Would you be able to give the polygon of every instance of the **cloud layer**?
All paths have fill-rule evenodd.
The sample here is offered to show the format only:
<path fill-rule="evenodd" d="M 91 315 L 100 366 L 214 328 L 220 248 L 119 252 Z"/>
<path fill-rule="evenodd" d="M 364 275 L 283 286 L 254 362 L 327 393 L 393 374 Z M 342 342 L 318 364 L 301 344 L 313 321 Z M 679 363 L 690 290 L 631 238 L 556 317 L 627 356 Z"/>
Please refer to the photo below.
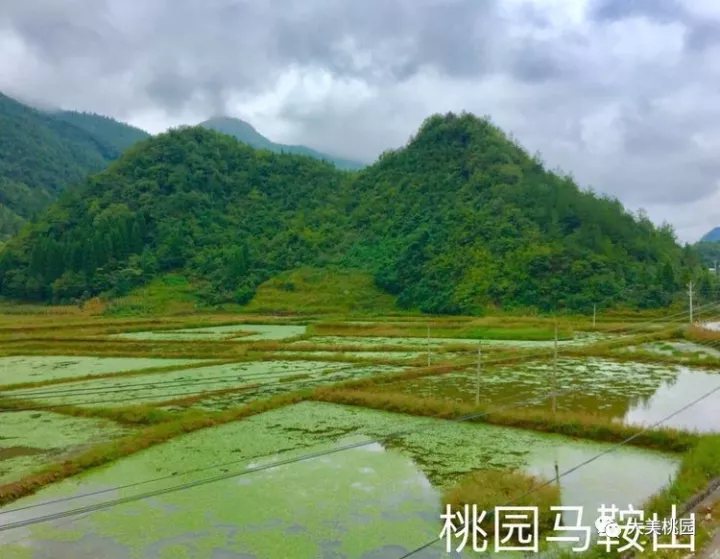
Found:
<path fill-rule="evenodd" d="M 384 149 L 402 145 L 428 114 L 453 110 L 487 114 L 533 152 L 539 149 L 548 165 L 572 172 L 580 184 L 618 196 L 630 209 L 645 208 L 653 219 L 673 223 L 681 240 L 692 241 L 720 222 L 718 199 L 720 120 L 717 92 L 720 75 L 720 8 L 714 0 L 371 0 L 356 2 L 336 0 L 202 0 L 22 0 L 0 0 L 0 90 L 28 101 L 107 114 L 156 132 L 181 123 L 193 123 L 218 113 L 246 118 L 275 141 L 301 143 L 349 157 L 372 160 Z"/>

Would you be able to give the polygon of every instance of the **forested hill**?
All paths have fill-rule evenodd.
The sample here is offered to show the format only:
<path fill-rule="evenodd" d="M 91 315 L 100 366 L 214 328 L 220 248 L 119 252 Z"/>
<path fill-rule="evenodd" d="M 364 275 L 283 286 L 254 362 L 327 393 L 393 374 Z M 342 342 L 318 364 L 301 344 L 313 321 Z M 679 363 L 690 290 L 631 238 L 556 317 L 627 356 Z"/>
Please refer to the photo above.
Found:
<path fill-rule="evenodd" d="M 250 124 L 240 119 L 228 117 L 215 117 L 201 123 L 200 126 L 233 136 L 240 141 L 258 149 L 267 149 L 276 153 L 283 153 L 303 155 L 330 162 L 339 169 L 348 170 L 358 170 L 366 166 L 366 164 L 322 153 L 305 146 L 277 144 L 262 135 Z"/>
<path fill-rule="evenodd" d="M 118 295 L 167 271 L 183 270 L 209 302 L 247 301 L 261 282 L 283 271 L 305 265 L 361 268 L 374 274 L 379 285 L 398 296 L 399 304 L 434 312 L 477 312 L 489 306 L 584 310 L 595 302 L 624 302 L 641 306 L 661 306 L 700 265 L 694 252 L 677 246 L 672 231 L 628 214 L 618 202 L 580 191 L 571 179 L 550 173 L 491 124 L 470 115 L 431 116 L 406 148 L 384 154 L 376 164 L 354 175 L 341 172 L 328 163 L 306 157 L 255 150 L 227 136 L 198 127 L 170 131 L 133 146 L 114 165 L 63 196 L 40 221 L 9 242 L 0 254 L 0 295 L 31 300 L 62 300 L 105 292 Z"/>
<path fill-rule="evenodd" d="M 0 239 L 17 231 L 24 220 L 44 210 L 66 186 L 85 180 L 89 173 L 96 172 L 106 167 L 109 161 L 116 159 L 127 144 L 126 138 L 139 137 L 137 129 L 94 115 L 82 115 L 78 113 L 65 113 L 53 114 L 33 109 L 0 93 Z"/>
<path fill-rule="evenodd" d="M 67 122 L 86 131 L 98 140 L 111 147 L 118 155 L 131 146 L 150 136 L 146 131 L 119 121 L 109 117 L 93 113 L 73 111 L 61 111 L 51 114 L 56 118 Z"/>

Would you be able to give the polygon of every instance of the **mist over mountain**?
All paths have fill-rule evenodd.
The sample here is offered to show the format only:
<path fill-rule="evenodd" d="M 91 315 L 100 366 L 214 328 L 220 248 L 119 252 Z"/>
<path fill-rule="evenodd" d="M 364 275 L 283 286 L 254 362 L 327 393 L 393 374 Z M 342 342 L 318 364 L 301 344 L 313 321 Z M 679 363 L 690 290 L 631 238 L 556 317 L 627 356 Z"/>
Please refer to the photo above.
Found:
<path fill-rule="evenodd" d="M 322 153 L 307 147 L 299 145 L 287 145 L 275 143 L 262 135 L 250 124 L 240 119 L 229 117 L 214 117 L 199 124 L 203 127 L 230 135 L 242 142 L 259 149 L 267 149 L 274 152 L 303 155 L 330 162 L 340 169 L 349 170 L 359 170 L 367 164 Z"/>

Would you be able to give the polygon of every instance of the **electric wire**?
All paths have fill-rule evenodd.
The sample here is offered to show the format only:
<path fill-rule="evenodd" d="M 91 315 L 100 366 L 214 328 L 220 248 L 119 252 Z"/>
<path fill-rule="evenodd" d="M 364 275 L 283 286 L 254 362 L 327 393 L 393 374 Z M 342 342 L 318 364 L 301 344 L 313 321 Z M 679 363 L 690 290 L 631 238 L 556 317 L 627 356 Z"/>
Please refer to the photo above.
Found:
<path fill-rule="evenodd" d="M 45 516 L 0 527 L 0 531 L 7 530 L 41 522 L 103 509 L 119 504 L 181 490 L 254 472 L 281 466 L 287 464 L 329 454 L 377 443 L 416 430 L 406 430 L 393 433 L 384 437 L 370 441 L 366 441 L 282 461 L 260 467 L 250 468 L 237 473 L 218 476 L 152 492 L 148 494 L 142 494 L 117 500 Z M 33 504 L 28 506 L 4 511 L 0 511 L 0 515 L 52 504 L 101 494 L 122 489 L 159 481 L 172 477 L 198 472 L 234 464 L 238 461 L 226 464 L 215 464 L 208 467 L 145 481 L 133 483 L 128 485 L 56 500 Z M 453 420 L 459 422 L 477 418 L 499 411 L 498 409 L 470 414 Z M 631 329 L 637 329 L 650 323 L 659 322 L 666 322 L 668 318 L 687 313 L 675 313 L 677 314 L 642 323 Z M 508 408 L 519 407 L 527 403 L 538 401 L 539 397 L 535 396 L 525 401 L 517 402 Z M 540 399 L 546 399 L 550 397 L 573 392 L 579 390 L 577 388 L 549 394 Z M 627 443 L 640 435 L 642 431 L 626 440 Z M 659 423 L 677 414 L 672 414 Z M 696 400 L 699 401 L 711 394 L 707 395 Z"/>
<path fill-rule="evenodd" d="M 617 450 L 635 439 L 695 405 L 716 393 L 720 392 L 720 384 L 709 391 L 656 422 L 646 427 L 607 449 L 572 467 L 564 471 L 553 479 L 543 483 L 499 506 L 507 506 L 532 494 L 556 482 L 560 479 Z M 406 559 L 426 549 L 441 539 L 438 537 L 402 556 L 397 559 Z M 491 511 L 490 516 L 495 511 Z"/>
<path fill-rule="evenodd" d="M 238 472 L 226 473 L 186 483 L 83 507 L 37 517 L 0 526 L 0 532 L 89 512 L 94 512 L 127 503 L 163 495 L 249 474 L 349 450 L 377 444 L 399 436 L 432 428 L 432 423 L 418 428 L 401 430 L 370 440 L 353 443 L 342 446 L 310 453 L 260 466 L 250 467 Z M 185 473 L 167 476 L 85 494 L 78 496 L 43 502 L 20 508 L 0 511 L 0 515 L 76 499 L 89 497 L 109 492 L 163 480 L 168 478 L 225 466 L 248 461 L 244 459 L 223 464 L 217 464 L 196 470 L 191 470 Z M 501 408 L 471 413 L 449 421 L 462 422 L 480 418 L 507 409 L 512 409 L 529 403 L 538 401 L 538 396 Z M 579 387 L 547 394 L 542 399 L 578 391 Z"/>

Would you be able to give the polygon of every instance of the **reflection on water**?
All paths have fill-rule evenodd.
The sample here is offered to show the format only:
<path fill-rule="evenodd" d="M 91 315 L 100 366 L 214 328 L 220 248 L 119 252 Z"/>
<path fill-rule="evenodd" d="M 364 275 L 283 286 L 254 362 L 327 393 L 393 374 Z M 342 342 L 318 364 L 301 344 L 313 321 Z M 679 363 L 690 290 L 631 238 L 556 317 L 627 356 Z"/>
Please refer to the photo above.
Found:
<path fill-rule="evenodd" d="M 213 461 L 221 464 L 240 454 L 248 459 L 229 471 L 240 471 L 250 464 L 263 464 L 308 453 L 308 448 L 297 448 L 264 458 L 253 454 L 261 448 L 289 448 L 284 440 L 327 423 L 358 430 L 346 442 L 373 439 L 383 433 L 412 428 L 414 433 L 396 440 L 392 447 L 375 443 L 365 446 L 111 508 L 88 515 L 0 533 L 3 559 L 54 557 L 58 559 L 224 557 L 270 559 L 330 557 L 369 559 L 394 559 L 438 536 L 441 526 L 440 485 L 452 485 L 462 473 L 480 467 L 514 465 L 548 478 L 579 464 L 610 446 L 505 428 L 417 418 L 308 402 L 182 438 L 130 457 L 82 477 L 59 483 L 7 508 L 11 508 L 164 475 L 173 468 L 188 469 Z M 602 503 L 637 506 L 668 482 L 678 465 L 676 457 L 624 447 L 560 479 L 563 504 L 588 507 L 590 517 Z M 56 504 L 53 509 L 30 509 L 0 516 L 5 523 L 182 483 L 218 473 L 214 471 L 100 496 Z M 441 544 L 415 556 L 434 559 L 444 557 Z M 439 464 L 432 461 L 433 455 L 442 458 L 446 466 L 439 477 Z M 339 443 L 319 443 L 311 449 L 330 448 Z M 14 539 L 27 538 L 13 546 Z M 427 424 L 434 428 L 419 432 Z"/>
<path fill-rule="evenodd" d="M 663 382 L 650 398 L 634 402 L 626 414 L 624 420 L 629 424 L 652 425 L 673 413 L 684 405 L 693 401 L 702 396 L 709 391 L 720 386 L 720 375 L 712 374 L 697 370 L 693 371 L 685 367 L 680 367 L 674 382 Z M 681 412 L 662 424 L 681 429 L 704 432 L 720 432 L 720 393 L 716 393 L 711 396 L 694 404 L 691 408 Z"/>
<path fill-rule="evenodd" d="M 613 419 L 631 424 L 649 425 L 660 420 L 705 393 L 720 385 L 720 375 L 686 367 L 615 361 L 600 359 L 561 359 L 558 363 L 556 382 L 558 391 L 574 390 L 557 398 L 557 410 L 562 411 L 573 411 L 604 415 Z M 480 390 L 481 404 L 492 405 L 498 402 L 529 400 L 527 408 L 551 409 L 552 401 L 544 396 L 552 389 L 553 366 L 551 362 L 538 362 L 490 369 L 481 376 Z M 468 371 L 382 385 L 378 390 L 449 399 L 466 402 L 474 402 L 476 393 L 476 373 Z M 708 432 L 720 432 L 720 393 L 716 393 L 684 412 L 664 422 L 664 426 Z"/>

